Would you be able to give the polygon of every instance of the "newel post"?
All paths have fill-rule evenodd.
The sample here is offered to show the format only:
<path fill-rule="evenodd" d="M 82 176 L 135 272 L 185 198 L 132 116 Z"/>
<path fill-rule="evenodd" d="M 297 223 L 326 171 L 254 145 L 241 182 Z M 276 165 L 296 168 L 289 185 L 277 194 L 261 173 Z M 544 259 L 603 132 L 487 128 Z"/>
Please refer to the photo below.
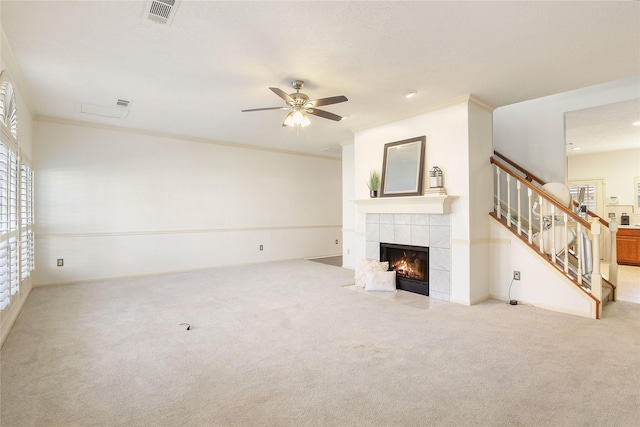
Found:
<path fill-rule="evenodd" d="M 602 285 L 600 269 L 600 245 L 601 225 L 598 218 L 594 217 L 592 220 L 590 229 L 593 236 L 592 253 L 592 262 L 593 264 L 591 278 L 591 294 L 600 301 L 596 318 L 600 318 L 601 317 L 603 301 L 602 300 Z"/>
<path fill-rule="evenodd" d="M 610 251 L 611 257 L 609 267 L 609 281 L 616 287 L 618 283 L 617 279 L 618 275 L 617 250 L 617 238 L 618 224 L 615 219 L 616 218 L 611 218 L 611 220 L 609 223 L 609 229 L 611 233 L 611 247 Z M 615 287 L 612 293 L 612 299 L 614 302 L 617 298 L 615 289 Z"/>

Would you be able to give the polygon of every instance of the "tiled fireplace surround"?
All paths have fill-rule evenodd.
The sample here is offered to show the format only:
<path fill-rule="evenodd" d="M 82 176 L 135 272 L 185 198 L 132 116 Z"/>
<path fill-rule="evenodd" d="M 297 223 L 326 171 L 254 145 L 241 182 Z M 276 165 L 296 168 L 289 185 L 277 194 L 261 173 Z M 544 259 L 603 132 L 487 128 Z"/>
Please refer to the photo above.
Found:
<path fill-rule="evenodd" d="M 368 259 L 379 259 L 380 253 L 379 246 L 380 242 L 429 247 L 429 296 L 433 298 L 450 301 L 450 234 L 450 214 L 391 214 L 367 213 L 365 230 L 366 238 L 366 255 Z"/>

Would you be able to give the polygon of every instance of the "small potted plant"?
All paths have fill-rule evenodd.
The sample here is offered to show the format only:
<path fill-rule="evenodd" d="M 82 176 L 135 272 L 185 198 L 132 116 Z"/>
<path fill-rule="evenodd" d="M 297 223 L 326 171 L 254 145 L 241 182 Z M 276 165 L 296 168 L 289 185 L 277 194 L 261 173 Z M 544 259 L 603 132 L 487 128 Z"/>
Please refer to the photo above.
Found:
<path fill-rule="evenodd" d="M 380 176 L 378 172 L 373 170 L 370 173 L 369 181 L 368 179 L 367 184 L 367 185 L 370 191 L 370 197 L 373 198 L 377 197 L 377 193 L 380 185 Z"/>

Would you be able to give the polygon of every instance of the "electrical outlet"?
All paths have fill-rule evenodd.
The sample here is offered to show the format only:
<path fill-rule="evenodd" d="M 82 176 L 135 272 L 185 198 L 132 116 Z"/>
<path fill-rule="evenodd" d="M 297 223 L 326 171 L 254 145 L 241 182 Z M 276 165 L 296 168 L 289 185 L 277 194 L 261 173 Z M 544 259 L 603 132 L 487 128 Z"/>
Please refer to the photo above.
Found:
<path fill-rule="evenodd" d="M 513 275 L 513 279 L 518 281 L 521 280 L 521 276 L 520 271 L 514 271 Z"/>
<path fill-rule="evenodd" d="M 64 263 L 63 259 L 57 259 L 57 265 L 58 267 L 62 267 L 64 264 Z"/>
<path fill-rule="evenodd" d="M 263 245 L 260 245 L 259 248 L 260 251 L 263 251 Z"/>
<path fill-rule="evenodd" d="M 337 243 L 339 242 L 337 238 L 335 241 L 335 244 L 339 244 Z"/>

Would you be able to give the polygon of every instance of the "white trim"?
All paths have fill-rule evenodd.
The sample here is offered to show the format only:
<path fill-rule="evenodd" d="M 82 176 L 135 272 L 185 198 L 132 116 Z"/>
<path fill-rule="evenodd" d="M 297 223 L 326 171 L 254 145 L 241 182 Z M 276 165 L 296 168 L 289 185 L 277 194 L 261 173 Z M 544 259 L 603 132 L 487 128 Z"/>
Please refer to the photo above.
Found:
<path fill-rule="evenodd" d="M 518 299 L 518 304 L 513 307 L 522 306 L 526 306 L 548 310 L 566 314 L 574 315 L 587 318 L 596 319 L 594 315 L 591 312 L 595 312 L 595 303 L 592 299 L 592 306 L 590 312 L 586 312 L 553 305 L 526 301 L 527 300 Z M 500 296 L 501 295 L 490 294 L 489 298 L 507 302 L 508 297 Z"/>
<path fill-rule="evenodd" d="M 490 112 L 492 112 L 497 108 L 481 100 L 472 94 L 467 94 L 418 110 L 413 110 L 410 112 L 404 114 L 400 114 L 391 118 L 386 119 L 383 121 L 373 122 L 363 126 L 351 130 L 354 132 L 354 133 L 389 124 L 413 117 L 440 110 L 461 104 L 466 104 L 473 103 Z"/>
<path fill-rule="evenodd" d="M 447 214 L 451 213 L 451 202 L 458 196 L 425 195 L 427 196 L 389 197 L 382 197 L 352 200 L 357 206 L 358 213 L 408 214 Z"/>
<path fill-rule="evenodd" d="M 31 288 L 39 288 L 43 287 L 67 285 L 82 284 L 87 284 L 107 281 L 133 278 L 152 277 L 162 275 L 176 274 L 193 272 L 211 270 L 223 268 L 261 264 L 267 264 L 277 262 L 305 259 L 306 258 L 283 258 L 279 259 L 273 259 L 266 261 L 259 261 L 246 263 L 230 264 L 219 266 L 211 266 L 199 268 L 194 268 L 162 271 L 147 273 L 124 275 L 105 276 L 96 278 L 85 279 L 66 281 L 52 282 L 32 284 Z"/>
<path fill-rule="evenodd" d="M 337 161 L 342 162 L 341 157 L 319 155 L 310 153 L 300 152 L 246 144 L 234 143 L 223 141 L 188 136 L 161 132 L 133 129 L 117 126 L 91 123 L 78 121 L 74 120 L 54 118 L 46 116 L 36 116 L 34 120 L 40 122 L 75 126 L 96 129 L 124 132 L 134 134 L 181 140 L 185 141 L 211 144 L 215 145 L 232 147 L 242 149 L 293 155 L 298 156 Z"/>
<path fill-rule="evenodd" d="M 465 246 L 481 245 L 494 243 L 497 240 L 487 237 L 483 238 L 473 239 L 470 240 L 466 239 L 451 239 L 451 245 L 455 244 Z"/>
<path fill-rule="evenodd" d="M 239 232 L 269 231 L 274 230 L 293 230 L 316 229 L 326 229 L 341 228 L 341 225 L 312 225 L 310 226 L 292 226 L 270 227 L 256 227 L 234 228 L 177 230 L 164 230 L 132 231 L 97 232 L 77 233 L 37 233 L 38 239 L 51 238 L 66 238 L 89 237 L 108 237 L 131 236 L 159 235 L 174 234 L 197 234 L 216 233 Z"/>
<path fill-rule="evenodd" d="M 12 304 L 9 306 L 7 308 L 3 313 L 7 312 L 7 318 L 2 320 L 2 323 L 0 329 L 0 348 L 1 348 L 9 334 L 14 324 L 22 310 L 25 303 L 29 296 L 32 289 L 33 285 L 28 287 L 26 292 L 20 291 L 20 298 L 17 298 L 16 305 Z"/>

